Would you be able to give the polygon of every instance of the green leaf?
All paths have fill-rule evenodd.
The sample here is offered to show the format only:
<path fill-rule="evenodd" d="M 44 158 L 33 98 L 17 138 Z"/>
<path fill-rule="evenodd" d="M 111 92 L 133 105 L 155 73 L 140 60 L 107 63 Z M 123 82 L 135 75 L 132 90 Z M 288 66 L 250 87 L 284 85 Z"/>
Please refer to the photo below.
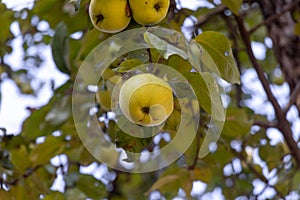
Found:
<path fill-rule="evenodd" d="M 193 141 L 192 143 L 189 147 L 185 152 L 184 154 L 185 162 L 187 165 L 188 166 L 192 166 L 196 163 L 193 163 L 198 160 L 198 156 L 200 148 L 198 147 L 200 147 L 200 143 L 199 138 L 200 137 L 196 136 Z"/>
<path fill-rule="evenodd" d="M 182 188 L 185 192 L 188 197 L 190 196 L 190 193 L 192 189 L 192 183 L 193 181 L 188 170 L 183 168 L 174 167 L 170 167 L 172 168 L 167 169 L 162 175 L 152 186 L 145 194 L 146 195 L 151 194 L 149 193 L 155 190 L 158 190 L 164 194 L 171 194 L 172 196 L 176 196 L 179 189 L 180 188 Z"/>
<path fill-rule="evenodd" d="M 65 200 L 65 199 L 62 193 L 55 191 L 53 192 L 52 192 L 44 197 L 44 200 Z"/>
<path fill-rule="evenodd" d="M 232 139 L 239 138 L 250 133 L 251 126 L 253 125 L 253 120 L 249 119 L 246 110 L 237 108 L 228 108 L 226 112 L 226 120 L 223 129 L 222 134 L 227 137 L 232 138 Z"/>
<path fill-rule="evenodd" d="M 292 185 L 293 189 L 298 190 L 300 190 L 300 171 L 299 170 L 294 174 L 293 179 Z"/>
<path fill-rule="evenodd" d="M 118 68 L 117 71 L 120 73 L 126 72 L 134 68 L 135 67 L 139 66 L 139 65 L 143 64 L 140 60 L 136 59 L 129 59 L 127 60 L 126 60 L 122 62 L 121 63 Z"/>
<path fill-rule="evenodd" d="M 222 0 L 222 4 L 223 4 L 227 7 L 236 15 L 240 14 L 239 13 L 239 10 L 241 6 L 243 1 L 241 0 Z"/>
<path fill-rule="evenodd" d="M 71 200 L 72 199 L 76 200 L 74 199 L 79 200 L 86 200 L 88 198 L 81 190 L 76 187 L 77 188 L 70 188 L 66 190 L 64 194 L 65 198 L 65 199 L 69 200 L 69 199 Z"/>
<path fill-rule="evenodd" d="M 259 149 L 259 156 L 260 156 L 262 160 L 266 162 L 270 171 L 276 167 L 282 162 L 281 159 L 284 154 L 283 155 L 284 151 L 283 146 L 280 145 L 272 146 L 268 144 L 267 145 L 261 146 Z"/>
<path fill-rule="evenodd" d="M 63 85 L 57 89 L 47 105 L 44 106 L 37 110 L 34 110 L 28 118 L 24 121 L 23 125 L 22 136 L 26 138 L 32 139 L 36 139 L 37 137 L 50 135 L 52 133 L 65 123 L 71 115 L 71 98 L 70 89 L 71 85 L 68 81 L 67 83 Z"/>
<path fill-rule="evenodd" d="M 24 200 L 32 199 L 31 197 L 30 199 L 30 194 L 27 190 L 26 192 L 26 188 L 28 188 L 28 185 L 26 185 L 22 183 L 18 183 L 16 186 L 12 187 L 11 191 L 11 195 L 12 194 L 14 195 L 9 199 Z"/>
<path fill-rule="evenodd" d="M 132 136 L 126 133 L 121 130 L 119 130 L 115 132 L 115 142 L 117 147 L 122 148 L 127 151 L 131 152 L 140 153 L 142 150 L 147 148 L 152 142 L 152 137 L 144 138 L 140 138 Z"/>
<path fill-rule="evenodd" d="M 76 60 L 78 67 L 79 67 L 81 63 L 86 57 L 93 49 L 95 47 L 103 40 L 108 36 L 104 35 L 100 35 L 100 32 L 96 29 L 91 29 L 93 30 L 88 30 L 84 35 L 80 42 L 81 47 L 77 53 Z"/>
<path fill-rule="evenodd" d="M 215 115 L 219 117 L 219 120 L 223 120 L 224 114 L 224 108 L 221 99 L 219 87 L 216 81 L 212 75 L 209 73 L 206 72 L 202 73 L 188 73 L 184 74 L 184 75 L 192 86 L 194 90 L 200 105 L 208 114 L 212 114 L 212 108 L 214 109 Z"/>
<path fill-rule="evenodd" d="M 31 174 L 25 181 L 26 184 L 30 186 L 31 190 L 38 194 L 45 194 L 49 192 L 50 190 L 51 185 L 52 185 L 56 175 L 55 173 L 52 174 L 47 171 L 46 168 L 42 167 L 40 167 Z"/>
<path fill-rule="evenodd" d="M 212 168 L 211 170 L 210 166 L 199 166 L 199 167 L 197 166 L 194 170 L 190 172 L 191 174 L 191 178 L 192 176 L 193 180 L 199 180 L 205 183 L 209 183 L 213 175 Z"/>
<path fill-rule="evenodd" d="M 106 189 L 105 185 L 100 181 L 96 179 L 90 175 L 80 174 L 76 183 L 76 185 L 80 190 L 86 194 L 86 196 L 95 200 L 101 200 L 106 197 L 107 192 Z"/>
<path fill-rule="evenodd" d="M 195 40 L 200 44 L 203 49 L 202 55 L 201 59 L 206 68 L 213 72 L 217 73 L 222 78 L 230 83 L 240 83 L 240 74 L 235 62 L 235 60 L 232 53 L 230 40 L 223 34 L 218 32 L 206 31 L 196 37 Z"/>
<path fill-rule="evenodd" d="M 174 68 L 174 69 L 183 74 L 183 73 L 190 72 L 192 68 L 191 64 L 186 60 L 185 60 L 181 57 L 178 55 L 173 55 L 169 57 L 167 65 Z"/>
<path fill-rule="evenodd" d="M 66 74 L 70 74 L 69 52 L 69 38 L 67 26 L 63 23 L 65 22 L 62 22 L 58 24 L 55 29 L 55 34 L 53 38 L 51 43 L 52 53 L 53 59 L 58 69 L 62 72 Z"/>
<path fill-rule="evenodd" d="M 167 28 L 164 33 L 161 32 L 157 33 L 151 33 L 151 30 L 144 33 L 144 39 L 149 46 L 156 49 L 165 59 L 167 59 L 172 55 L 176 54 L 181 56 L 182 58 L 187 59 L 187 53 L 186 55 L 187 50 L 186 47 L 182 46 L 177 46 L 180 44 L 187 44 L 183 41 L 182 40 L 184 37 L 183 38 L 177 37 L 179 36 L 174 35 L 173 31 L 169 31 Z M 163 36 L 160 34 L 166 34 Z"/>
<path fill-rule="evenodd" d="M 188 73 L 184 75 L 189 81 L 193 88 L 195 92 L 200 105 L 207 113 L 211 115 L 211 119 L 208 126 L 205 137 L 201 145 L 199 153 L 199 157 L 201 158 L 205 156 L 210 152 L 209 147 L 210 143 L 215 143 L 218 139 L 221 133 L 224 124 L 225 118 L 225 110 L 221 98 L 221 92 L 217 83 L 213 76 L 207 72 L 202 73 Z"/>
<path fill-rule="evenodd" d="M 10 30 L 10 26 L 11 24 L 14 20 L 14 12 L 11 10 L 7 9 L 5 4 L 1 3 L 0 6 L 0 19 L 1 23 L 0 36 L 0 42 L 1 44 L 5 42 L 9 37 L 13 36 Z M 0 56 L 3 56 L 2 53 L 1 49 L 0 52 Z M 3 48 L 2 45 L 1 48 Z"/>
<path fill-rule="evenodd" d="M 203 158 L 203 160 L 211 165 L 216 166 L 217 166 L 218 169 L 223 167 L 231 161 L 235 156 L 232 152 L 223 145 L 219 144 L 217 145 L 217 149 L 216 151 L 212 153 L 207 155 L 207 156 Z M 215 173 L 214 171 L 214 177 L 215 175 L 216 171 Z"/>
<path fill-rule="evenodd" d="M 50 159 L 59 154 L 63 151 L 65 145 L 64 141 L 60 138 L 52 136 L 48 136 L 44 142 L 40 144 L 36 145 L 36 146 L 30 154 L 30 159 L 34 166 L 37 166 L 43 164 L 49 163 Z"/>
<path fill-rule="evenodd" d="M 29 155 L 25 146 L 23 144 L 19 149 L 15 149 L 11 151 L 11 161 L 15 169 L 19 171 L 20 173 L 24 173 L 26 170 L 26 169 L 30 167 L 31 163 L 29 159 L 28 160 Z"/>

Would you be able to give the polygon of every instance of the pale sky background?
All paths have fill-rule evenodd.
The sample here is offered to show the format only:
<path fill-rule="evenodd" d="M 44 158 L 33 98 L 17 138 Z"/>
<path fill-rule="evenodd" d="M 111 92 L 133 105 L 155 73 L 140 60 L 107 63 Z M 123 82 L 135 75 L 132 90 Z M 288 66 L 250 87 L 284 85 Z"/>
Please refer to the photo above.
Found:
<path fill-rule="evenodd" d="M 36 97 L 20 94 L 13 81 L 6 79 L 1 85 L 2 99 L 0 109 L 0 127 L 6 127 L 8 134 L 16 134 L 20 132 L 22 122 L 29 115 L 29 111 L 26 110 L 26 107 L 38 107 L 46 104 L 52 95 L 52 92 L 50 88 L 50 81 L 53 80 L 55 84 L 55 87 L 58 87 L 66 81 L 68 77 L 58 71 L 52 60 L 51 50 L 49 46 L 45 46 L 43 50 L 40 52 L 44 60 L 43 64 L 39 69 L 35 69 L 34 74 L 40 82 L 45 80 L 46 84 Z M 265 103 L 266 97 L 263 89 L 254 70 L 248 70 L 246 74 L 243 77 L 243 82 L 247 90 L 256 92 L 251 101 L 247 102 L 256 112 L 263 114 L 267 114 L 271 119 L 273 114 L 271 105 Z M 5 61 L 11 64 L 12 68 L 15 70 L 22 68 L 22 58 L 23 54 L 21 46 L 22 42 L 20 37 L 12 43 L 14 50 L 12 54 L 5 57 Z M 286 105 L 289 93 L 287 83 L 282 86 L 278 86 L 272 88 L 281 105 Z M 31 8 L 33 0 L 2 0 L 9 8 L 18 9 L 25 7 Z M 107 169 L 93 165 L 82 169 L 82 172 L 96 174 L 97 178 L 101 179 L 101 176 L 107 172 Z M 292 119 L 297 121 L 293 126 L 294 133 L 300 133 L 300 120 L 295 109 L 293 107 L 288 114 L 288 118 Z M 252 43 L 255 53 L 256 58 L 261 60 L 265 58 L 265 48 L 263 44 L 259 43 Z M 181 5 L 192 9 L 196 7 L 205 5 L 204 1 L 188 0 L 181 0 Z M 274 144 L 283 140 L 281 133 L 274 129 L 270 129 L 267 134 L 271 137 Z M 193 195 L 194 193 L 195 195 L 203 190 L 207 186 L 199 181 L 194 183 Z M 202 199 L 213 199 L 213 197 L 218 197 L 218 199 L 222 199 L 221 190 L 217 188 L 213 193 L 207 195 Z M 59 190 L 62 188 L 62 176 L 58 176 L 53 188 Z M 264 183 L 258 180 L 255 183 L 255 192 L 259 193 L 264 187 Z M 271 197 L 274 192 L 270 187 L 262 194 L 261 199 Z M 20 30 L 15 22 L 11 27 L 12 32 L 16 35 L 19 35 Z M 238 170 L 241 166 L 240 162 L 233 165 L 237 169 L 227 169 L 228 174 L 233 170 Z M 272 172 L 264 170 L 264 174 L 268 176 L 272 175 Z M 191 21 L 185 21 L 186 26 L 191 25 Z M 52 160 L 53 164 L 57 163 L 57 157 Z M 264 43 L 267 45 L 272 45 L 268 40 Z M 263 166 L 265 165 L 258 160 L 257 162 Z M 155 193 L 153 197 L 154 199 L 156 194 Z M 253 151 L 254 154 L 258 152 Z M 296 137 L 300 137 L 298 134 Z"/>

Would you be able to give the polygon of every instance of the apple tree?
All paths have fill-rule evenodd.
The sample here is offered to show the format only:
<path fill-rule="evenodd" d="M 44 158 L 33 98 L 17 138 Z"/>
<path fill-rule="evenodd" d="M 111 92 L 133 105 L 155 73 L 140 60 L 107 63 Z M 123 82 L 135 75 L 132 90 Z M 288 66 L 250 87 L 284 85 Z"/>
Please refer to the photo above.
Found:
<path fill-rule="evenodd" d="M 103 15 L 97 14 L 90 18 L 89 11 L 90 0 L 39 0 L 25 5 L 23 1 L 10 8 L 0 1 L 0 83 L 13 82 L 20 92 L 20 103 L 23 98 L 40 96 L 47 86 L 51 91 L 51 96 L 45 105 L 27 108 L 28 117 L 23 121 L 19 132 L 11 132 L 8 126 L 0 122 L 0 199 L 173 199 L 291 199 L 300 199 L 300 0 L 212 0 L 190 1 L 170 0 L 165 18 L 161 20 L 151 18 L 151 11 L 141 8 L 136 0 L 122 1 L 106 1 Z M 139 85 L 135 83 L 124 92 L 120 81 L 129 79 L 137 73 L 150 72 L 161 79 L 149 78 L 147 98 L 139 98 L 141 102 L 150 100 L 151 106 L 142 107 L 143 121 L 135 120 L 140 116 L 135 112 L 131 115 L 130 101 L 125 99 L 146 95 L 131 88 Z M 55 85 L 35 73 L 46 64 L 42 52 L 47 48 L 51 48 L 51 60 L 57 71 L 65 76 L 66 80 L 63 84 Z M 167 0 L 147 0 L 146 4 L 159 3 L 153 10 L 159 12 Z M 172 109 L 156 102 L 172 99 Z M 106 26 L 94 28 L 109 17 L 113 17 Z M 173 97 L 167 98 L 164 94 L 173 87 Z M 153 86 L 154 82 L 164 86 L 163 92 Z M 119 93 L 124 96 L 122 102 L 126 106 L 118 105 Z M 163 152 L 175 139 L 171 151 Z M 23 52 L 20 56 L 11 58 L 17 50 Z M 0 91 L 0 97 L 9 94 Z M 155 118 L 163 125 L 154 123 Z M 152 157 L 152 152 L 161 152 Z M 135 16 L 139 11 L 143 17 Z M 118 12 L 119 7 L 126 9 Z M 152 160 L 158 161 L 152 165 Z"/>

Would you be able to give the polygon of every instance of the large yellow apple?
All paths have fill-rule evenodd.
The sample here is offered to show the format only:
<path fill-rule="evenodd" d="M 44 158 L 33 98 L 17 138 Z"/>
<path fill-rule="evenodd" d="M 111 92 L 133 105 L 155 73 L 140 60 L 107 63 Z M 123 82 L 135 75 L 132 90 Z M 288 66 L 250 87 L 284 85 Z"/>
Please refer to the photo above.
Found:
<path fill-rule="evenodd" d="M 153 25 L 157 24 L 165 18 L 167 14 L 169 8 L 170 2 L 170 0 L 129 0 L 129 2 L 133 17 L 136 22 L 142 25 Z"/>
<path fill-rule="evenodd" d="M 89 8 L 89 15 L 93 25 L 99 30 L 105 32 L 111 33 L 115 33 L 121 31 L 127 27 L 130 22 L 131 18 L 130 13 L 130 9 L 127 3 L 127 0 L 91 0 Z"/>
<path fill-rule="evenodd" d="M 136 124 L 146 126 L 156 126 L 161 124 L 169 117 L 173 110 L 173 98 L 172 89 L 168 83 L 162 79 L 155 76 L 155 75 L 148 73 L 142 73 L 134 76 L 125 81 L 120 90 L 119 99 L 119 104 L 122 111 L 128 120 Z"/>

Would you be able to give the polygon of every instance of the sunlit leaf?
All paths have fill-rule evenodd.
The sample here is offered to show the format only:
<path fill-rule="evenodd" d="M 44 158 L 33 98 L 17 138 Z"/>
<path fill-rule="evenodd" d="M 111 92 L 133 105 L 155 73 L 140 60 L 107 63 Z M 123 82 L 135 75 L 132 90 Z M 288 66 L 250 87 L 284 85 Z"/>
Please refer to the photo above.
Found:
<path fill-rule="evenodd" d="M 224 34 L 217 32 L 210 31 L 206 31 L 197 36 L 195 39 L 202 47 L 208 54 L 203 54 L 201 59 L 204 64 L 206 68 L 216 73 L 222 77 L 225 80 L 231 83 L 240 83 L 240 74 L 235 62 L 232 52 L 231 48 L 231 44 L 228 38 Z M 219 70 L 216 70 L 216 66 L 217 68 Z"/>
<path fill-rule="evenodd" d="M 187 49 L 185 48 L 177 45 L 182 44 L 186 44 L 183 40 L 181 44 L 180 41 L 184 38 L 180 38 L 172 33 L 172 31 L 166 29 L 164 37 L 166 37 L 167 38 L 163 38 L 159 35 L 154 34 L 156 33 L 151 33 L 151 31 L 148 31 L 144 33 L 144 39 L 148 44 L 150 47 L 154 48 L 166 59 L 167 59 L 172 55 L 176 54 L 181 56 L 182 58 L 187 59 L 187 53 L 186 55 Z M 163 33 L 159 33 L 157 34 L 161 34 Z"/>
<path fill-rule="evenodd" d="M 190 72 L 192 68 L 191 64 L 186 60 L 185 60 L 181 57 L 178 55 L 173 55 L 169 57 L 168 62 L 167 61 L 168 66 L 172 67 L 179 72 L 182 73 Z"/>

